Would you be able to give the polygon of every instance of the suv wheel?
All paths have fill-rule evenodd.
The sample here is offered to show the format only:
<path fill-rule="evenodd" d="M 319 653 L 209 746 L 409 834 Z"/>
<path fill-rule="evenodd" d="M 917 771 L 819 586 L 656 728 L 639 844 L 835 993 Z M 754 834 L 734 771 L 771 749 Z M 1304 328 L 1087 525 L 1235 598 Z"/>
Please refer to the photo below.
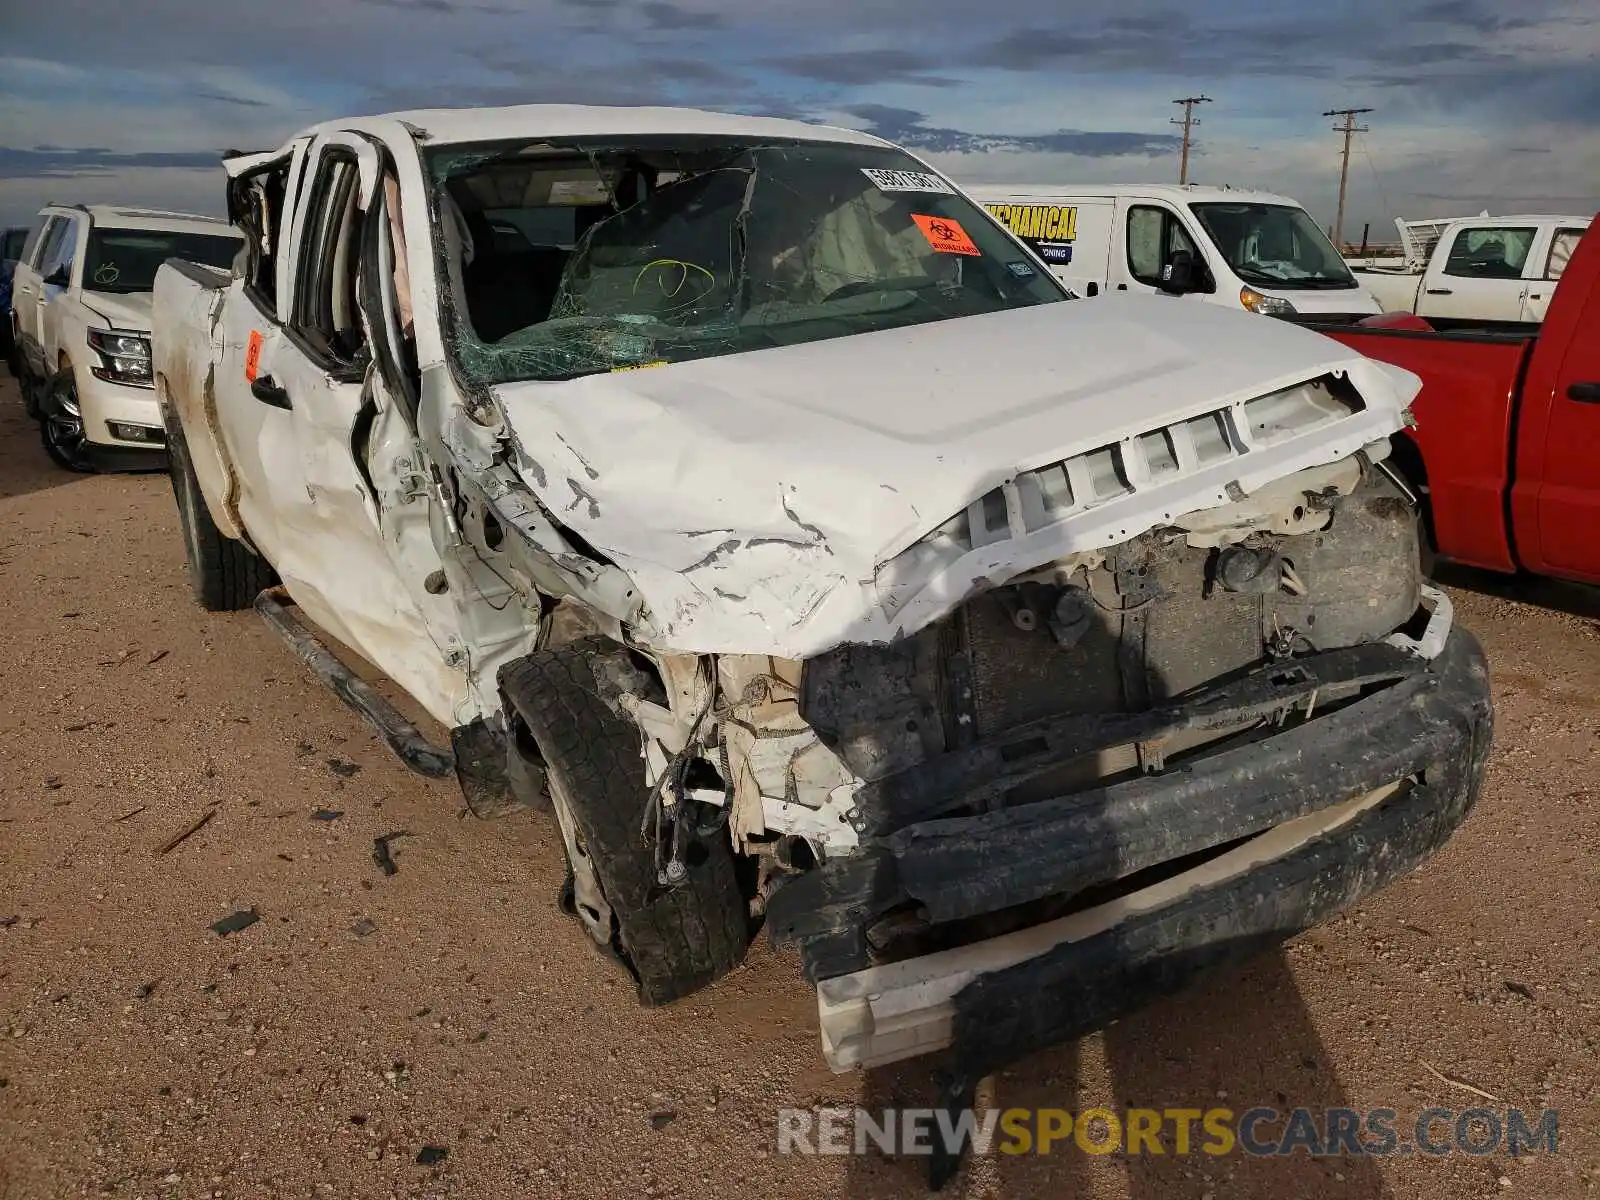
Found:
<path fill-rule="evenodd" d="M 95 470 L 87 455 L 87 442 L 72 369 L 67 367 L 50 380 L 40 412 L 40 427 L 42 444 L 49 457 L 59 466 L 70 471 L 86 473 Z"/>

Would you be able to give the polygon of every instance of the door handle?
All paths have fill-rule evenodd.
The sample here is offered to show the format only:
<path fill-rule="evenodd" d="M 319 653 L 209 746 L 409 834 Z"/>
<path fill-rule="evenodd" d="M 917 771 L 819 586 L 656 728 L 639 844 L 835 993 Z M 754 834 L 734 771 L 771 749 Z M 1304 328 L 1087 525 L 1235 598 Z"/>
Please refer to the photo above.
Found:
<path fill-rule="evenodd" d="M 1427 295 L 1453 295 L 1453 289 L 1443 288 L 1430 288 L 1425 290 Z"/>
<path fill-rule="evenodd" d="M 258 400 L 268 405 L 287 410 L 292 410 L 292 403 L 288 391 L 277 385 L 270 375 L 261 375 L 250 383 L 251 394 Z"/>
<path fill-rule="evenodd" d="M 1567 396 L 1572 400 L 1582 403 L 1600 404 L 1600 381 L 1586 381 L 1571 383 L 1567 390 Z"/>
<path fill-rule="evenodd" d="M 1125 283 L 1119 283 L 1116 288 L 1117 291 L 1128 291 L 1128 285 Z"/>

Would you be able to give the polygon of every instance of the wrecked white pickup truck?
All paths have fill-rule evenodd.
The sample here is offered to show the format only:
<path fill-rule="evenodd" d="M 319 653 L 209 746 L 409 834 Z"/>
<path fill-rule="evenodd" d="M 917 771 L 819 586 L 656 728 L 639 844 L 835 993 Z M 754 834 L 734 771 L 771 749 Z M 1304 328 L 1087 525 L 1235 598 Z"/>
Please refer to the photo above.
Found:
<path fill-rule="evenodd" d="M 418 770 L 458 776 L 475 810 L 506 796 L 553 807 L 570 864 L 569 911 L 632 972 L 645 1003 L 670 1002 L 739 963 L 757 921 L 798 950 L 818 991 L 823 1052 L 840 1071 L 946 1049 L 953 1098 L 1030 1048 L 1077 1036 L 1212 965 L 1297 932 L 1412 868 L 1451 835 L 1478 793 L 1492 725 L 1479 648 L 1419 573 L 1415 500 L 1382 461 L 1418 381 L 1291 325 L 1133 296 L 1078 304 L 1030 252 L 931 167 L 875 137 L 803 124 L 671 110 L 533 107 L 412 113 L 321 124 L 274 152 L 229 159 L 231 216 L 250 242 L 231 275 L 173 261 L 155 284 L 155 365 L 193 583 L 207 608 L 258 607 Z M 401 686 L 453 734 L 449 749 L 431 748 L 324 647 L 290 607 Z"/>

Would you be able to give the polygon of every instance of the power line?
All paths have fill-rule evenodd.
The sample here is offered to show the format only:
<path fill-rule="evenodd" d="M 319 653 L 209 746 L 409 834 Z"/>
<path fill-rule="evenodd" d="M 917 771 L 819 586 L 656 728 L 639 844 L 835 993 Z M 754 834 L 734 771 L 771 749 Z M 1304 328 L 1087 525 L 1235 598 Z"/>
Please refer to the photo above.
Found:
<path fill-rule="evenodd" d="M 1343 133 L 1344 138 L 1342 154 L 1338 203 L 1333 239 L 1335 246 L 1342 245 L 1343 223 L 1345 208 L 1348 167 L 1353 134 L 1370 132 L 1368 127 L 1355 125 L 1355 116 L 1375 111 L 1371 108 L 1351 108 L 1340 110 L 1329 110 L 1324 113 L 1324 117 L 1343 117 L 1343 124 L 1334 126 L 1334 131 Z"/>
<path fill-rule="evenodd" d="M 1200 120 L 1193 116 L 1195 105 L 1212 102 L 1211 98 L 1203 95 L 1174 100 L 1173 103 L 1185 106 L 1183 118 L 1174 118 L 1168 123 L 1183 126 L 1182 153 L 1180 169 L 1180 184 L 1187 184 L 1192 127 L 1202 124 Z"/>
<path fill-rule="evenodd" d="M 1370 153 L 1370 147 L 1366 139 L 1358 143 L 1367 162 L 1380 196 L 1385 215 L 1391 217 L 1395 215 L 1389 204 L 1387 197 L 1386 190 L 1376 169 L 1374 161 Z"/>

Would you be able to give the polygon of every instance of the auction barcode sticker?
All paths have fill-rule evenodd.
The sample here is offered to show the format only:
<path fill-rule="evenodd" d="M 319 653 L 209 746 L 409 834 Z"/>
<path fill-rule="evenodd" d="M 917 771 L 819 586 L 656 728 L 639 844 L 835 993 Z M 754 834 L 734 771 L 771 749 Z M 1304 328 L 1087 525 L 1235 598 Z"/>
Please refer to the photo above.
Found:
<path fill-rule="evenodd" d="M 954 188 L 942 178 L 932 173 L 893 169 L 862 168 L 862 173 L 880 190 L 890 192 L 905 192 L 954 194 Z"/>

